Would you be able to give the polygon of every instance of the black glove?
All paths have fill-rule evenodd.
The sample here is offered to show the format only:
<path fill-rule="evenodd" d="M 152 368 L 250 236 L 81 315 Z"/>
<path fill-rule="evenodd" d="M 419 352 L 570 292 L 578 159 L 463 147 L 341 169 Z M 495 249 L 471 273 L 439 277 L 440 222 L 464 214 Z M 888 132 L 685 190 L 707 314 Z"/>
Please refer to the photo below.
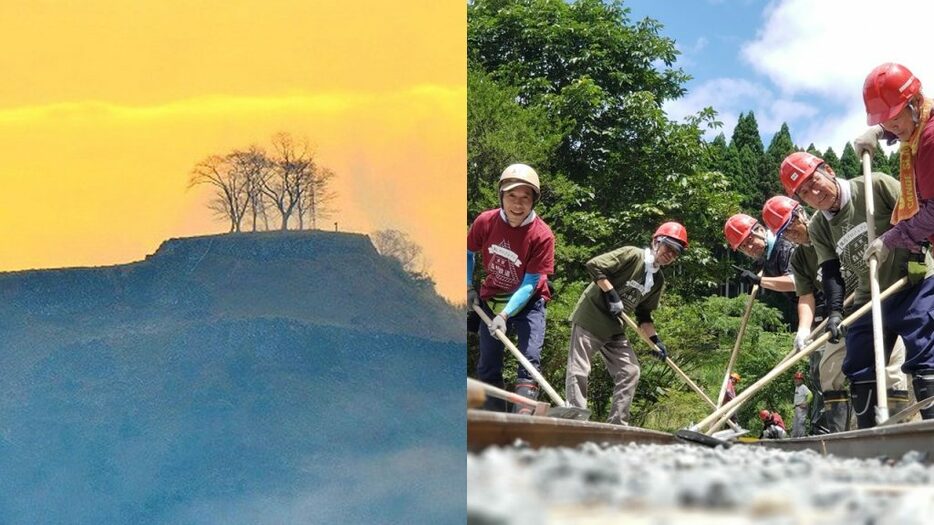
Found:
<path fill-rule="evenodd" d="M 615 289 L 611 289 L 608 291 L 602 292 L 609 311 L 612 315 L 617 316 L 624 311 L 624 307 L 622 301 Z"/>
<path fill-rule="evenodd" d="M 467 307 L 468 311 L 473 311 L 473 307 L 480 304 L 479 301 L 479 295 L 473 286 L 467 288 Z"/>
<path fill-rule="evenodd" d="M 658 350 L 654 353 L 655 357 L 664 362 L 667 358 L 667 348 L 661 340 L 657 334 L 650 337 L 651 341 L 655 344 Z"/>
<path fill-rule="evenodd" d="M 845 336 L 845 326 L 841 326 L 842 318 L 842 313 L 836 311 L 832 311 L 829 316 L 827 322 L 827 331 L 831 334 L 829 339 L 831 343 L 838 343 L 841 336 Z"/>
<path fill-rule="evenodd" d="M 746 269 L 742 269 L 739 273 L 739 279 L 751 286 L 761 284 L 761 277 L 754 272 Z"/>

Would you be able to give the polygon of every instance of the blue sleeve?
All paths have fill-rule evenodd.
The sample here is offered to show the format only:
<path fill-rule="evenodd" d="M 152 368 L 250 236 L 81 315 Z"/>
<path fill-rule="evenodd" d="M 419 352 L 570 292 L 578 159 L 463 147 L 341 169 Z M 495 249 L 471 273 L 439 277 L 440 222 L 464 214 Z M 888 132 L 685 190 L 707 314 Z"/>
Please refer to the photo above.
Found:
<path fill-rule="evenodd" d="M 475 256 L 473 252 L 467 250 L 467 285 L 468 287 L 472 286 L 472 278 L 474 270 L 475 262 Z"/>
<path fill-rule="evenodd" d="M 512 295 L 502 311 L 506 313 L 510 317 L 523 308 L 527 303 L 531 297 L 538 283 L 540 276 L 538 273 L 525 274 L 522 282 L 516 291 Z"/>

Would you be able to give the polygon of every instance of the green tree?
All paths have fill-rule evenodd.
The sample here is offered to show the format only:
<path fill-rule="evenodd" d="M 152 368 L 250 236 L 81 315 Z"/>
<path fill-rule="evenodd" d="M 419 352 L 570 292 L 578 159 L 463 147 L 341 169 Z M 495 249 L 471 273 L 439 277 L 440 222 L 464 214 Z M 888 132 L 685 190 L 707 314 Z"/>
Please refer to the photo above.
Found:
<path fill-rule="evenodd" d="M 842 154 L 840 158 L 840 169 L 836 171 L 837 175 L 847 179 L 855 177 L 861 174 L 860 160 L 859 159 L 852 144 L 848 142 L 845 146 Z"/>
<path fill-rule="evenodd" d="M 661 106 L 665 101 L 682 96 L 687 75 L 672 66 L 678 53 L 673 40 L 659 35 L 660 23 L 649 18 L 633 23 L 622 3 L 582 0 L 571 3 L 549 0 L 477 0 L 468 6 L 468 59 L 471 70 L 483 70 L 496 84 L 516 90 L 515 100 L 521 107 L 543 111 L 552 126 L 563 138 L 547 162 L 550 173 L 565 177 L 567 193 L 545 202 L 539 213 L 551 221 L 556 235 L 567 246 L 586 247 L 593 256 L 614 246 L 644 239 L 662 219 L 683 220 L 691 231 L 690 219 L 679 215 L 678 210 L 658 208 L 657 197 L 671 191 L 669 181 L 697 173 L 703 154 L 702 128 L 717 125 L 714 112 L 708 108 L 680 123 L 670 121 Z M 585 278 L 580 259 L 565 267 L 571 279 Z M 551 205 L 563 214 L 552 213 Z"/>
<path fill-rule="evenodd" d="M 468 182 L 467 186 L 468 218 L 474 217 L 483 210 L 498 206 L 497 188 L 499 175 L 506 166 L 518 162 L 526 163 L 536 169 L 541 175 L 543 188 L 547 195 L 553 186 L 549 176 L 551 157 L 561 139 L 560 128 L 556 130 L 541 107 L 523 107 L 517 103 L 518 89 L 499 85 L 480 69 L 471 68 L 468 72 L 467 110 L 468 114 L 467 161 Z"/>
<path fill-rule="evenodd" d="M 836 172 L 841 168 L 840 160 L 837 156 L 832 147 L 828 147 L 828 148 L 821 157 L 824 161 L 827 164 Z"/>
<path fill-rule="evenodd" d="M 880 172 L 888 174 L 892 173 L 889 161 L 888 156 L 878 144 L 871 159 L 871 166 L 873 171 Z M 860 172 L 862 174 L 862 168 Z"/>
<path fill-rule="evenodd" d="M 731 139 L 731 145 L 740 151 L 744 146 L 749 147 L 752 153 L 760 157 L 764 152 L 763 145 L 754 113 L 751 111 L 747 114 L 741 113 Z"/>
<path fill-rule="evenodd" d="M 763 201 L 776 194 L 783 194 L 783 189 L 779 175 L 780 166 L 785 157 L 797 149 L 793 143 L 787 123 L 783 123 L 779 131 L 773 136 L 766 153 L 767 174 L 762 180 L 763 182 L 761 186 Z"/>
<path fill-rule="evenodd" d="M 890 170 L 890 175 L 896 178 L 900 178 L 900 157 L 899 152 L 897 149 L 891 153 L 888 158 L 888 165 Z"/>
<path fill-rule="evenodd" d="M 712 142 L 706 144 L 704 157 L 700 168 L 709 171 L 722 171 L 727 154 L 728 146 L 726 139 L 723 133 L 719 133 Z"/>

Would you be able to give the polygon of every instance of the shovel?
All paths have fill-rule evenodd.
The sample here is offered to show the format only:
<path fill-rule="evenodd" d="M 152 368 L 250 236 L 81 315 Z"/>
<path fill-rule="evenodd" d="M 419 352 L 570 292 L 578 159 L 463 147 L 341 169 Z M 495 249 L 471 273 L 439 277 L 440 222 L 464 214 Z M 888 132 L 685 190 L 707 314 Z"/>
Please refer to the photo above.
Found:
<path fill-rule="evenodd" d="M 872 312 L 873 340 L 875 363 L 876 384 L 880 386 L 875 389 L 877 393 L 876 422 L 881 423 L 889 418 L 887 402 L 887 389 L 882 387 L 886 382 L 885 368 L 886 362 L 884 351 L 880 290 L 878 278 L 878 258 L 874 256 L 869 259 L 869 270 Z M 867 245 L 875 240 L 874 207 L 872 187 L 871 158 L 869 153 L 864 151 L 862 155 L 862 163 L 865 186 L 865 199 L 867 234 Z"/>
<path fill-rule="evenodd" d="M 744 313 L 737 335 L 736 341 L 730 357 L 723 381 L 718 396 L 718 405 L 723 403 L 730 378 L 731 371 L 732 372 L 751 312 L 755 299 L 759 290 L 759 284 L 752 286 L 750 294 L 747 300 Z M 733 265 L 734 269 L 744 270 L 740 267 Z M 764 272 L 760 271 L 757 275 L 761 278 Z"/>
<path fill-rule="evenodd" d="M 771 371 L 737 395 L 737 397 L 722 406 L 689 430 L 696 431 L 706 431 L 712 433 L 720 428 L 730 416 L 738 410 L 745 402 L 778 376 L 792 367 L 799 361 L 818 349 L 829 339 L 830 334 L 826 332 L 811 343 L 791 358 L 778 365 Z M 907 276 L 894 283 L 879 296 L 880 301 L 900 291 L 909 282 Z M 869 303 L 862 306 L 843 320 L 840 326 L 849 326 L 868 311 L 871 307 Z"/>
<path fill-rule="evenodd" d="M 683 381 L 713 408 L 718 408 L 713 402 L 699 386 L 695 383 L 668 357 L 665 357 L 665 363 L 680 376 Z M 661 353 L 653 341 L 646 336 L 635 322 L 627 315 L 623 312 L 620 312 L 619 317 L 620 321 L 623 322 L 639 335 L 643 342 L 656 352 Z M 733 429 L 738 432 L 744 430 L 728 419 L 728 422 Z"/>
<path fill-rule="evenodd" d="M 582 413 L 577 407 L 551 407 L 548 403 L 535 401 L 515 393 L 507 391 L 471 378 L 467 378 L 468 388 L 475 388 L 481 390 L 484 394 L 501 399 L 516 404 L 530 407 L 533 411 L 532 415 L 544 417 L 579 420 L 586 421 L 590 415 L 589 411 Z"/>
<path fill-rule="evenodd" d="M 892 416 L 888 419 L 877 425 L 877 427 L 888 426 L 900 423 L 909 420 L 921 411 L 933 405 L 934 405 L 934 395 L 923 400 L 917 402 L 909 406 Z"/>
<path fill-rule="evenodd" d="M 514 356 L 526 370 L 538 383 L 558 407 L 566 409 L 568 413 L 574 413 L 578 416 L 569 419 L 588 420 L 591 413 L 588 409 L 569 406 L 551 386 L 538 370 L 528 360 L 501 330 L 497 329 L 494 334 Z M 473 308 L 487 327 L 491 322 L 491 320 L 479 305 L 474 305 Z"/>

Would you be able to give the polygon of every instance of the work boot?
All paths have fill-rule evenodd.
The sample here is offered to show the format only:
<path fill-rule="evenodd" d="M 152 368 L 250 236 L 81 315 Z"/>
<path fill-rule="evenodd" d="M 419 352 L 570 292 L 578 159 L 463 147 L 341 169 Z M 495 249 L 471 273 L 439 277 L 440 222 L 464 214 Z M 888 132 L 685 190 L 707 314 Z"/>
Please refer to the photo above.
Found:
<path fill-rule="evenodd" d="M 537 401 L 539 394 L 539 389 L 537 384 L 531 379 L 518 379 L 515 388 L 515 393 L 526 398 Z M 513 404 L 513 412 L 524 415 L 531 415 L 534 411 L 534 407 L 527 405 Z"/>
<path fill-rule="evenodd" d="M 861 382 L 854 382 L 850 384 L 851 401 L 853 406 L 857 421 L 858 429 L 871 428 L 876 425 L 876 413 L 877 402 L 875 390 L 876 386 L 876 381 L 863 381 Z"/>
<path fill-rule="evenodd" d="M 843 390 L 823 391 L 824 403 L 824 412 L 827 428 L 830 434 L 848 430 L 848 424 L 850 408 L 849 398 L 847 392 Z"/>
<path fill-rule="evenodd" d="M 483 408 L 485 410 L 497 412 L 506 412 L 506 401 L 489 395 L 487 395 Z M 505 389 L 505 384 L 503 380 L 500 380 L 495 382 L 489 382 L 491 385 L 501 389 Z"/>
<path fill-rule="evenodd" d="M 889 417 L 894 416 L 909 406 L 910 402 L 909 398 L 909 394 L 907 390 L 888 389 L 887 394 Z"/>
<path fill-rule="evenodd" d="M 915 395 L 919 402 L 930 397 L 934 396 L 934 370 L 927 370 L 921 370 L 914 373 L 913 382 L 913 387 Z M 923 420 L 934 419 L 934 405 L 920 411 Z"/>

